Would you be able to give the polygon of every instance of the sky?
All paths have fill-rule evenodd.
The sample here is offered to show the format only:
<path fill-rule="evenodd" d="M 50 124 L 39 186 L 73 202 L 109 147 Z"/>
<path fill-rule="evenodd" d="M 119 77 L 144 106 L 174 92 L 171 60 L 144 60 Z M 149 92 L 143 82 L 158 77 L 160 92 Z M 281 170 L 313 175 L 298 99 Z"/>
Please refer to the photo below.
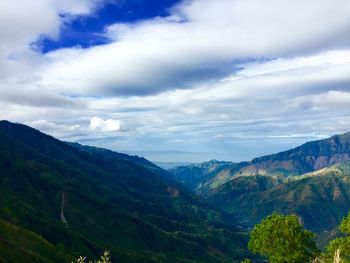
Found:
<path fill-rule="evenodd" d="M 241 161 L 295 147 L 307 141 L 320 139 L 350 130 L 350 0 L 161 0 L 1 0 L 0 6 L 0 119 L 27 124 L 59 139 L 107 148 L 121 152 L 143 156 L 153 161 L 164 162 L 199 162 L 213 159 L 231 161 Z"/>

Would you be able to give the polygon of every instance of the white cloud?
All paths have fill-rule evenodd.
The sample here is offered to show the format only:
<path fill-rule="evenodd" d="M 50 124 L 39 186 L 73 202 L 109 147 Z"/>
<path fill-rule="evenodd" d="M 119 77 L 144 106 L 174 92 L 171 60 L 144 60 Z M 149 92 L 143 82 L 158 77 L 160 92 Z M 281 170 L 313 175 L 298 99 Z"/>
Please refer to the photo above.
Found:
<path fill-rule="evenodd" d="M 82 133 L 83 130 L 81 126 L 77 124 L 61 124 L 54 122 L 42 119 L 38 120 L 30 121 L 27 121 L 24 123 L 39 130 L 49 134 L 63 139 L 67 139 L 71 138 L 74 134 L 78 134 Z"/>
<path fill-rule="evenodd" d="M 348 91 L 327 91 L 329 92 L 323 94 L 317 95 L 312 98 L 312 101 L 314 105 L 314 107 L 319 108 L 329 108 L 337 110 L 344 108 L 349 109 L 350 107 L 350 92 Z"/>
<path fill-rule="evenodd" d="M 232 61 L 243 60 L 249 58 L 259 58 L 303 55 L 307 53 L 349 46 L 350 40 L 346 37 L 350 32 L 350 2 L 346 0 L 321 0 L 317 2 L 298 0 L 269 0 L 265 1 L 253 0 L 238 1 L 226 0 L 213 1 L 209 0 L 188 1 L 174 8 L 170 17 L 157 18 L 134 24 L 118 24 L 109 26 L 106 31 L 113 43 L 88 49 L 60 50 L 47 55 L 50 63 L 42 73 L 43 83 L 49 87 L 84 94 L 126 95 L 135 94 L 150 94 L 176 88 L 188 88 L 196 84 L 218 79 L 233 71 Z M 178 22 L 172 17 L 182 17 L 184 21 Z"/>
<path fill-rule="evenodd" d="M 283 139 L 299 143 L 320 134 L 331 134 L 348 130 L 350 126 L 348 114 L 350 99 L 350 2 L 346 0 L 320 0 L 316 1 L 294 0 L 198 0 L 186 1 L 173 8 L 169 17 L 155 18 L 132 24 L 119 24 L 108 26 L 105 33 L 112 43 L 83 49 L 78 47 L 63 49 L 43 54 L 31 48 L 29 44 L 44 35 L 55 38 L 68 20 L 75 16 L 92 13 L 102 1 L 86 0 L 23 0 L 20 9 L 14 1 L 4 0 L 0 5 L 0 118 L 24 122 L 64 139 L 87 139 L 102 146 L 131 151 L 140 149 L 161 151 L 170 149 L 175 151 L 240 153 L 256 149 L 245 157 L 279 148 L 262 141 Z M 249 144 L 247 138 L 255 140 Z"/>
<path fill-rule="evenodd" d="M 75 16 L 80 15 L 86 15 L 93 11 L 101 4 L 101 0 L 25 0 L 17 1 L 5 0 L 0 2 L 0 92 L 1 100 L 15 103 L 34 104 L 44 106 L 50 103 L 54 106 L 75 103 L 69 98 L 64 98 L 60 89 L 51 90 L 40 84 L 41 80 L 41 70 L 48 66 L 45 56 L 38 50 L 32 48 L 32 43 L 43 37 L 57 38 L 65 22 Z"/>
<path fill-rule="evenodd" d="M 95 11 L 96 8 L 103 3 L 103 0 L 53 0 L 53 6 L 61 13 L 67 14 L 70 15 L 81 15 L 88 14 Z"/>
<path fill-rule="evenodd" d="M 308 108 L 314 110 L 331 110 L 336 111 L 350 109 L 350 91 L 332 90 L 323 93 L 306 96 L 299 97 L 291 100 L 290 104 L 292 108 L 293 107 Z"/>
<path fill-rule="evenodd" d="M 78 15 L 87 14 L 97 6 L 100 1 L 94 0 L 23 0 L 19 1 L 4 0 L 0 2 L 0 57 L 3 59 L 8 57 L 6 56 L 15 56 L 23 50 L 28 49 L 28 45 L 36 40 L 41 36 L 46 36 L 54 38 L 58 37 L 59 31 L 64 20 L 59 14 L 74 15 Z"/>
<path fill-rule="evenodd" d="M 33 86 L 29 83 L 18 83 L 14 86 L 6 83 L 0 84 L 0 101 L 7 103 L 15 104 L 24 106 L 25 105 L 36 107 L 40 107 L 61 108 L 63 107 L 68 108 L 79 108 L 81 109 L 85 107 L 85 104 L 83 100 L 77 100 L 49 90 L 42 89 L 39 87 Z"/>
<path fill-rule="evenodd" d="M 97 117 L 93 117 L 90 121 L 90 128 L 96 131 L 107 132 L 115 132 L 120 130 L 121 128 L 121 124 L 119 120 L 115 120 L 111 119 L 105 120 L 102 119 Z"/>

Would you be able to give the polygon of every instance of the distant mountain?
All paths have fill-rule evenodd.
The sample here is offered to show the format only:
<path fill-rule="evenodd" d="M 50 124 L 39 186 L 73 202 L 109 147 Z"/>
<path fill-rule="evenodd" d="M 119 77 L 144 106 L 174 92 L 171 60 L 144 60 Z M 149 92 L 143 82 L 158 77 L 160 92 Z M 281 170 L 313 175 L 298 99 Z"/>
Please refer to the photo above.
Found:
<path fill-rule="evenodd" d="M 171 178 L 178 182 L 182 183 L 188 187 L 189 189 L 197 191 L 202 187 L 203 182 L 210 181 L 218 174 L 222 171 L 231 167 L 234 164 L 231 162 L 227 162 L 212 160 L 207 162 L 196 164 L 192 164 L 184 166 L 180 166 L 170 169 L 169 170 Z"/>
<path fill-rule="evenodd" d="M 141 157 L 129 156 L 102 149 L 63 142 L 29 127 L 0 120 L 0 262 L 22 262 L 19 257 L 30 259 L 30 262 L 65 262 L 73 256 L 83 255 L 94 258 L 104 250 L 109 249 L 115 262 L 230 262 L 241 259 L 247 255 L 246 246 L 247 234 L 239 232 L 233 225 L 231 216 L 217 211 L 214 207 L 176 183 L 166 178 L 168 173 Z"/>
<path fill-rule="evenodd" d="M 160 172 L 160 173 L 164 173 L 165 171 L 155 164 L 142 157 L 137 156 L 137 155 L 133 156 L 117 152 L 102 148 L 90 146 L 82 145 L 78 143 L 66 143 L 81 150 L 92 155 L 98 155 L 111 160 L 113 161 L 116 158 L 132 162 L 143 166 L 149 169 Z"/>
<path fill-rule="evenodd" d="M 304 223 L 305 227 L 319 234 L 324 243 L 328 238 L 337 234 L 336 228 L 340 221 L 350 210 L 350 132 L 340 135 L 336 135 L 327 139 L 309 142 L 290 150 L 279 153 L 256 158 L 249 162 L 233 163 L 208 162 L 194 166 L 193 165 L 172 169 L 172 178 L 182 183 L 205 198 L 213 204 L 227 212 L 234 214 L 246 227 L 251 227 L 269 214 L 275 211 L 287 214 L 293 213 L 298 215 Z"/>
<path fill-rule="evenodd" d="M 206 196 L 209 201 L 227 211 L 234 213 L 246 223 L 251 226 L 260 221 L 261 219 L 275 211 L 285 214 L 295 214 L 300 217 L 305 227 L 319 234 L 324 238 L 325 234 L 330 234 L 338 225 L 343 217 L 346 216 L 350 209 L 350 164 L 348 163 L 334 165 L 320 170 L 299 176 L 288 178 L 261 176 L 250 176 L 238 177 L 210 191 Z"/>
<path fill-rule="evenodd" d="M 154 162 L 156 165 L 164 169 L 172 169 L 176 167 L 183 166 L 187 166 L 192 164 L 194 163 L 186 162 Z"/>
<path fill-rule="evenodd" d="M 253 159 L 252 161 L 246 162 L 226 164 L 219 168 L 214 170 L 208 174 L 207 169 L 196 169 L 192 166 L 183 167 L 171 170 L 174 179 L 185 184 L 192 189 L 197 189 L 197 192 L 205 194 L 206 192 L 227 182 L 234 178 L 241 176 L 251 176 L 255 175 L 268 176 L 282 176 L 284 177 L 295 176 L 314 171 L 327 167 L 334 164 L 343 162 L 350 161 L 350 133 L 346 133 L 341 135 L 336 135 L 324 140 L 312 141 L 290 150 Z M 211 162 L 202 164 L 205 166 Z"/>

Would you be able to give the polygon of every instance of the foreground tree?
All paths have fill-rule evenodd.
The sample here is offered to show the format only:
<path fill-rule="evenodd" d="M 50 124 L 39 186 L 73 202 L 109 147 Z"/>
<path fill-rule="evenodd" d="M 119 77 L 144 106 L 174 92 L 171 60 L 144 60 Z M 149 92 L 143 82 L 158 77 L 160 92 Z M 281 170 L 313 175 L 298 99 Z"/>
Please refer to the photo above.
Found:
<path fill-rule="evenodd" d="M 312 232 L 305 230 L 299 222 L 297 217 L 294 215 L 290 215 L 286 216 L 275 213 L 270 215 L 255 226 L 251 233 L 248 248 L 255 253 L 258 253 L 268 258 L 271 263 L 298 263 L 302 262 L 304 263 L 312 261 L 316 257 L 319 252 L 315 243 L 313 240 L 314 235 Z"/>
<path fill-rule="evenodd" d="M 327 247 L 327 251 L 331 254 L 333 254 L 338 250 L 340 251 L 340 255 L 338 256 L 342 257 L 347 258 L 345 257 L 350 257 L 350 212 L 342 221 L 339 228 L 342 233 L 347 235 L 345 237 L 337 238 L 331 241 Z"/>

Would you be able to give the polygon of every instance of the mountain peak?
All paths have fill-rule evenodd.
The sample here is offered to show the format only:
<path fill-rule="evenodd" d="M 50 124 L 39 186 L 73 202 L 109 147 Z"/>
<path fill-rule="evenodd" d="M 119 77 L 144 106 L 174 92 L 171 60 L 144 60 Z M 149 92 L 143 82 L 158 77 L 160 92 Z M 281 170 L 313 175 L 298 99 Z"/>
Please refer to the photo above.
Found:
<path fill-rule="evenodd" d="M 10 126 L 15 127 L 22 126 L 22 127 L 24 126 L 29 128 L 31 128 L 23 124 L 11 122 L 7 120 L 0 120 L 0 126 L 3 127 L 7 127 L 5 126 L 9 127 Z"/>

